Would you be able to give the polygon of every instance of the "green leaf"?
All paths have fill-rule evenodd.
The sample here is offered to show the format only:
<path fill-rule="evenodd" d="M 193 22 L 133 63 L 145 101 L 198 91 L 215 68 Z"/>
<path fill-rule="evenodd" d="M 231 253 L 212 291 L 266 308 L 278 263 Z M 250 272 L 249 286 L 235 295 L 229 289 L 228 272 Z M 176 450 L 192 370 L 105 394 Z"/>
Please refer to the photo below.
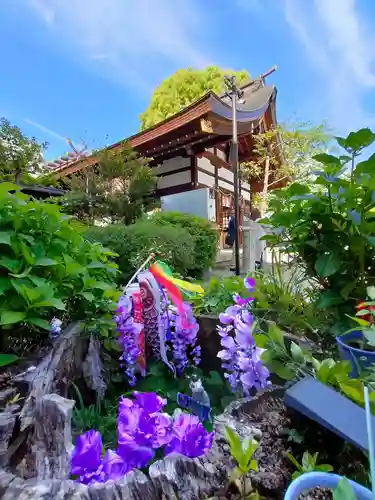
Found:
<path fill-rule="evenodd" d="M 13 234 L 13 232 L 4 231 L 0 231 L 0 244 L 11 245 L 11 237 Z"/>
<path fill-rule="evenodd" d="M 341 262 L 339 258 L 333 253 L 324 253 L 319 256 L 315 264 L 315 269 L 318 274 L 322 277 L 327 277 L 333 275 L 341 266 Z"/>
<path fill-rule="evenodd" d="M 325 384 L 329 383 L 328 382 L 331 370 L 332 367 L 335 366 L 335 362 L 332 358 L 328 358 L 326 359 L 325 359 L 321 362 L 316 374 L 319 381 Z"/>
<path fill-rule="evenodd" d="M 317 464 L 319 465 L 315 465 L 314 470 L 317 471 L 328 472 L 332 472 L 334 469 L 332 465 L 328 464 Z"/>
<path fill-rule="evenodd" d="M 375 134 L 368 128 L 364 128 L 355 132 L 351 132 L 343 142 L 341 137 L 340 142 L 338 141 L 341 146 L 345 148 L 348 152 L 353 153 L 359 152 L 362 149 L 372 144 L 375 140 Z"/>
<path fill-rule="evenodd" d="M 366 290 L 367 294 L 370 299 L 375 300 L 375 286 L 368 286 Z"/>
<path fill-rule="evenodd" d="M 244 453 L 243 452 L 241 441 L 239 436 L 234 430 L 227 426 L 225 428 L 225 434 L 230 447 L 232 457 L 236 459 L 239 464 L 240 464 L 242 458 Z"/>
<path fill-rule="evenodd" d="M 303 454 L 302 459 L 301 466 L 302 464 L 302 469 L 305 471 L 309 470 L 309 467 L 310 469 L 313 464 L 314 466 L 317 458 L 317 454 L 314 454 L 313 456 L 307 451 L 306 450 Z"/>
<path fill-rule="evenodd" d="M 269 327 L 268 332 L 268 334 L 271 340 L 277 344 L 284 346 L 284 336 L 282 331 L 276 324 L 272 323 Z"/>
<path fill-rule="evenodd" d="M 337 487 L 333 490 L 332 495 L 333 500 L 357 500 L 357 497 L 351 485 L 346 477 L 343 477 L 339 482 Z"/>
<path fill-rule="evenodd" d="M 113 285 L 111 285 L 105 282 L 100 281 L 96 281 L 90 285 L 90 288 L 105 290 L 109 290 L 109 289 L 113 288 Z"/>
<path fill-rule="evenodd" d="M 255 439 L 251 437 L 246 439 L 242 446 L 244 454 L 243 455 L 242 461 L 239 465 L 244 468 L 255 470 L 258 470 L 256 469 L 252 469 L 251 466 L 251 462 L 255 462 L 257 467 L 257 465 L 256 460 L 251 460 L 254 454 L 258 448 L 259 444 Z"/>
<path fill-rule="evenodd" d="M 34 265 L 37 266 L 53 266 L 58 264 L 58 261 L 45 257 L 43 257 L 36 260 Z"/>
<path fill-rule="evenodd" d="M 267 335 L 263 334 L 256 334 L 252 337 L 254 337 L 254 340 L 257 347 L 262 348 L 266 348 L 267 345 L 270 341 L 269 337 Z"/>
<path fill-rule="evenodd" d="M 287 455 L 289 459 L 293 464 L 296 467 L 297 471 L 301 471 L 302 473 L 303 469 L 302 466 L 301 466 L 291 453 L 288 452 Z"/>
<path fill-rule="evenodd" d="M 61 299 L 55 298 L 51 298 L 44 300 L 34 304 L 33 305 L 34 308 L 45 307 L 51 307 L 55 308 L 59 310 L 65 310 L 66 307 L 64 303 Z"/>
<path fill-rule="evenodd" d="M 212 386 L 216 386 L 220 387 L 224 385 L 224 382 L 220 374 L 216 371 L 211 371 L 209 372 L 209 376 L 207 379 L 207 383 Z"/>
<path fill-rule="evenodd" d="M 370 328 L 363 328 L 362 332 L 365 337 L 367 341 L 371 346 L 375 346 L 375 328 L 368 327 Z"/>
<path fill-rule="evenodd" d="M 305 362 L 305 358 L 302 350 L 296 343 L 292 341 L 290 347 L 293 360 L 297 362 L 298 363 L 303 363 Z"/>
<path fill-rule="evenodd" d="M 322 163 L 326 165 L 330 165 L 341 166 L 341 164 L 340 159 L 332 155 L 323 153 L 322 154 L 318 154 L 314 156 L 313 157 L 314 160 L 318 162 Z"/>
<path fill-rule="evenodd" d="M 371 245 L 371 246 L 375 247 L 375 237 L 373 236 L 366 236 L 366 238 Z"/>
<path fill-rule="evenodd" d="M 84 297 L 87 300 L 91 302 L 95 301 L 96 300 L 95 297 L 92 292 L 88 292 L 84 291 L 85 292 L 80 292 L 80 295 Z"/>
<path fill-rule="evenodd" d="M 361 326 L 368 326 L 369 322 L 360 318 L 354 317 L 352 317 L 348 315 L 345 315 L 354 321 Z"/>
<path fill-rule="evenodd" d="M 23 321 L 27 313 L 23 312 L 19 311 L 20 312 L 14 311 L 4 311 L 1 313 L 0 322 L 3 326 L 4 325 L 14 324 Z"/>
<path fill-rule="evenodd" d="M 15 362 L 19 359 L 19 356 L 12 354 L 6 354 L 0 353 L 0 367 L 7 366 L 14 363 Z"/>
<path fill-rule="evenodd" d="M 4 183 L 0 183 L 0 194 L 2 195 L 8 192 L 13 191 L 18 191 L 21 189 L 20 186 L 17 185 L 9 182 L 2 182 Z"/>
<path fill-rule="evenodd" d="M 40 277 L 32 275 L 28 275 L 28 279 L 36 286 L 39 287 L 43 287 L 47 285 L 49 283 L 47 279 Z"/>
<path fill-rule="evenodd" d="M 356 314 L 357 317 L 363 316 L 367 316 L 367 315 L 371 314 L 369 310 L 365 309 L 363 309 L 359 310 Z"/>
<path fill-rule="evenodd" d="M 10 271 L 10 272 L 15 273 L 19 272 L 22 266 L 22 261 L 17 260 L 15 259 L 11 259 L 7 257 L 1 257 L 0 260 L 0 267 L 4 267 Z"/>
<path fill-rule="evenodd" d="M 0 295 L 5 294 L 3 293 L 10 289 L 12 288 L 12 286 L 11 281 L 6 277 L 0 277 Z"/>
<path fill-rule="evenodd" d="M 284 380 L 292 380 L 295 378 L 296 374 L 291 368 L 280 362 L 275 360 L 271 361 L 273 362 L 267 363 L 266 361 L 266 364 L 269 370 L 277 375 Z"/>
<path fill-rule="evenodd" d="M 51 325 L 50 322 L 42 318 L 38 317 L 28 317 L 26 320 L 27 323 L 32 324 L 43 329 L 48 331 L 51 329 Z"/>
<path fill-rule="evenodd" d="M 327 308 L 331 306 L 340 304 L 344 302 L 344 299 L 338 293 L 333 290 L 327 290 L 322 293 L 321 293 L 318 301 L 317 302 L 317 307 L 321 309 Z"/>
<path fill-rule="evenodd" d="M 96 269 L 107 268 L 108 266 L 108 264 L 100 262 L 101 261 L 94 261 L 92 262 L 86 266 L 89 269 Z"/>
<path fill-rule="evenodd" d="M 341 390 L 347 397 L 355 402 L 360 405 L 364 405 L 364 393 L 363 382 L 357 379 L 352 379 L 342 383 L 338 383 Z"/>

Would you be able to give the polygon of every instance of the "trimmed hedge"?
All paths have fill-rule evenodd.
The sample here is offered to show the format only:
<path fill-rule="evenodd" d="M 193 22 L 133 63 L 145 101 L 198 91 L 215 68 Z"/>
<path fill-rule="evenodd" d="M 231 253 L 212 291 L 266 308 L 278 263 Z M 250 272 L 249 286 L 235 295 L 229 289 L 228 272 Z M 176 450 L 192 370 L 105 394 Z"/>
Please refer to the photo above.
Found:
<path fill-rule="evenodd" d="M 189 270 L 188 275 L 194 278 L 201 278 L 205 272 L 215 264 L 218 247 L 218 232 L 207 220 L 197 216 L 185 214 L 178 212 L 160 212 L 152 216 L 150 220 L 163 227 L 172 225 L 177 228 L 182 228 L 189 232 L 194 242 L 193 266 Z"/>
<path fill-rule="evenodd" d="M 102 227 L 92 227 L 86 233 L 86 237 L 90 240 L 99 242 L 119 255 L 116 259 L 121 275 L 118 282 L 125 284 L 136 270 L 153 251 L 159 259 L 164 261 L 173 268 L 175 272 L 185 276 L 189 275 L 189 271 L 194 265 L 195 243 L 193 238 L 188 231 L 177 225 L 165 224 L 156 224 L 153 220 L 138 220 L 133 225 L 113 224 Z"/>

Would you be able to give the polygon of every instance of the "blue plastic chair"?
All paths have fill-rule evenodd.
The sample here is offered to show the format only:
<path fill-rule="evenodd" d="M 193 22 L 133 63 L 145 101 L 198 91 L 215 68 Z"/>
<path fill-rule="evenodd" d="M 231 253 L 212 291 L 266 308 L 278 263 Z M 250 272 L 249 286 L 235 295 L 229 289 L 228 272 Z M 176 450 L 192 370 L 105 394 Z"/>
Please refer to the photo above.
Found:
<path fill-rule="evenodd" d="M 342 478 L 342 476 L 330 473 L 322 472 L 309 472 L 301 475 L 290 484 L 284 496 L 284 500 L 298 500 L 298 498 L 304 491 L 313 489 L 319 487 L 333 489 L 337 487 L 339 482 Z M 351 480 L 348 480 L 352 487 L 358 500 L 372 500 L 372 492 L 363 486 Z"/>

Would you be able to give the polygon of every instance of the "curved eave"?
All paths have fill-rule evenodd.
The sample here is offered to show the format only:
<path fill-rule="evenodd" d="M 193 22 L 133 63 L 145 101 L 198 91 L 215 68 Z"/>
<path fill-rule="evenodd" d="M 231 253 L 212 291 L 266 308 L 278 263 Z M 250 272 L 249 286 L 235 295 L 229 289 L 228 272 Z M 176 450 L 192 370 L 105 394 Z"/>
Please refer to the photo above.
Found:
<path fill-rule="evenodd" d="M 139 148 L 152 141 L 168 135 L 171 132 L 180 128 L 187 124 L 205 116 L 210 112 L 214 113 L 222 119 L 232 121 L 232 110 L 231 101 L 227 102 L 229 98 L 221 98 L 213 92 L 208 92 L 199 99 L 179 112 L 163 121 L 122 141 L 120 141 L 108 147 L 109 150 L 121 148 L 126 144 L 135 149 Z M 276 88 L 273 86 L 266 86 L 254 88 L 253 83 L 248 85 L 244 95 L 246 103 L 237 105 L 237 121 L 240 123 L 251 123 L 261 118 L 270 106 L 272 115 L 275 115 L 274 103 L 276 95 Z M 58 176 L 68 175 L 96 163 L 96 155 L 93 155 L 56 169 L 52 172 Z"/>
<path fill-rule="evenodd" d="M 271 102 L 276 95 L 276 89 L 272 85 L 258 89 L 249 99 L 247 103 L 236 105 L 237 113 L 237 122 L 242 123 L 246 123 L 255 121 L 262 117 L 268 108 Z M 212 112 L 227 120 L 232 121 L 232 115 L 233 111 L 232 106 L 224 101 L 214 94 L 209 97 L 209 104 Z"/>

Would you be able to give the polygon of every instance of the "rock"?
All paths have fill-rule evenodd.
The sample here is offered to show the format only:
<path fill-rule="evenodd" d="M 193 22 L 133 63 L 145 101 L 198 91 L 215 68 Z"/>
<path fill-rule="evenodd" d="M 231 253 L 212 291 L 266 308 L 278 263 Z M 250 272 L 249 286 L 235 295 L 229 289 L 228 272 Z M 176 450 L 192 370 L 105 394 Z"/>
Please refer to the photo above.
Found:
<path fill-rule="evenodd" d="M 136 470 L 128 473 L 125 477 L 118 481 L 101 484 L 100 483 L 93 485 L 88 488 L 90 500 L 156 500 L 162 498 L 162 493 L 146 475 L 140 471 Z"/>
<path fill-rule="evenodd" d="M 24 405 L 20 417 L 22 431 L 34 423 L 35 409 L 36 401 L 44 396 L 55 392 L 66 397 L 68 388 L 71 380 L 81 373 L 84 345 L 79 334 L 81 329 L 81 325 L 77 323 L 67 328 L 64 332 L 55 342 L 51 351 L 48 353 L 34 370 L 28 371 L 12 379 L 18 384 L 29 386 L 29 392 Z"/>
<path fill-rule="evenodd" d="M 75 402 L 72 400 L 68 400 L 56 394 L 50 394 L 43 397 L 36 405 L 33 441 L 30 445 L 35 458 L 35 475 L 39 480 L 48 479 L 65 479 L 70 477 L 70 458 L 73 449 L 71 427 L 72 412 Z"/>
<path fill-rule="evenodd" d="M 98 340 L 91 334 L 88 352 L 82 366 L 83 374 L 85 382 L 88 388 L 96 392 L 97 398 L 99 401 L 103 399 L 105 394 L 107 390 L 107 386 L 104 380 L 103 375 L 103 369 L 102 362 L 100 356 L 100 344 Z"/>
<path fill-rule="evenodd" d="M 13 413 L 8 411 L 4 411 L 6 412 L 0 413 L 0 465 L 5 466 L 8 460 L 6 456 L 5 456 L 9 446 L 9 442 L 14 430 L 15 425 L 17 416 Z"/>
<path fill-rule="evenodd" d="M 5 407 L 10 399 L 15 397 L 14 396 L 18 393 L 17 392 L 15 388 L 10 388 L 0 392 L 0 407 Z"/>

